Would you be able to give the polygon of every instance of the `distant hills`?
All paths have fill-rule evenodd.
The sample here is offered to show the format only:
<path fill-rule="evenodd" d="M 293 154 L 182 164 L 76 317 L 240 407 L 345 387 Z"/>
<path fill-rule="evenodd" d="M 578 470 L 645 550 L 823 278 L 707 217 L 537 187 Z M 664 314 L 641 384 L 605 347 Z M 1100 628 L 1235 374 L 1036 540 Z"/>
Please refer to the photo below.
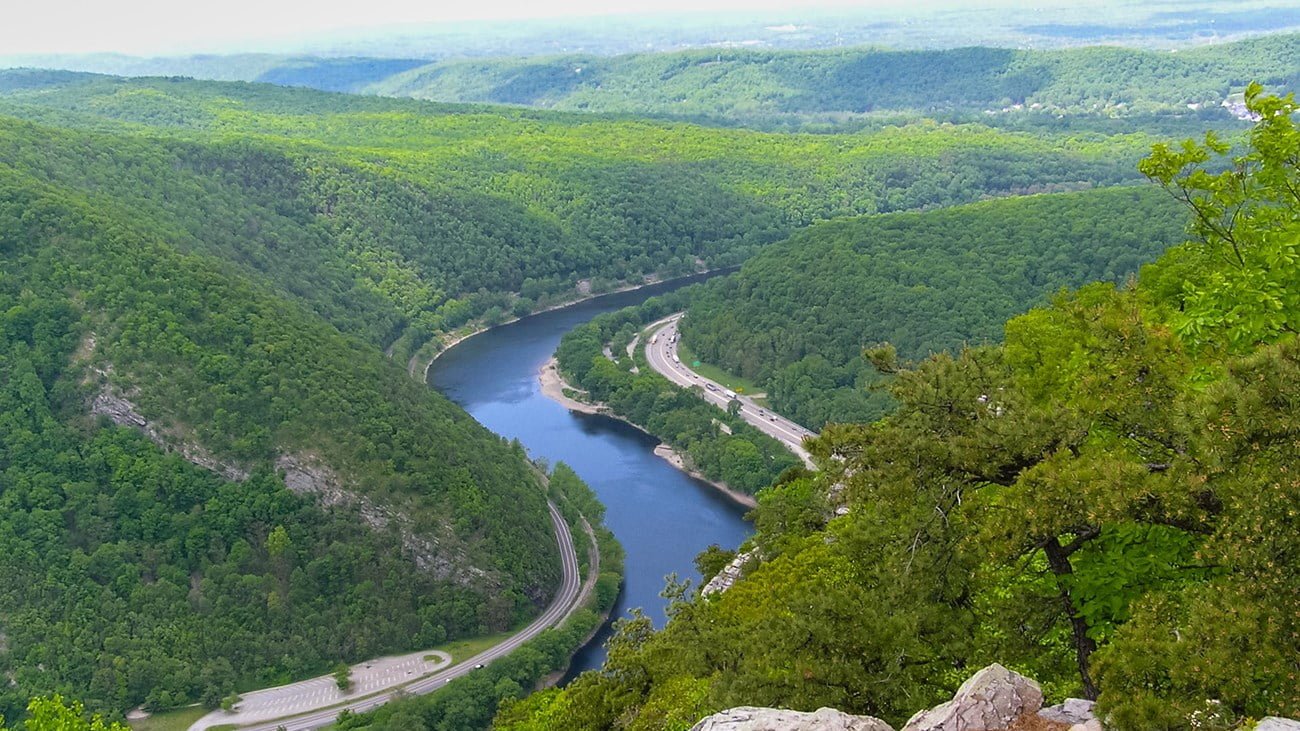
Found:
<path fill-rule="evenodd" d="M 623 55 L 594 53 L 429 60 L 417 58 L 317 57 L 253 54 L 144 59 L 111 54 L 10 59 L 10 63 L 128 76 L 178 76 L 227 81 L 255 81 L 323 90 L 461 103 L 507 104 L 566 111 L 648 116 L 772 128 L 843 128 L 918 116 L 1007 124 L 1063 125 L 1085 120 L 1094 127 L 1108 118 L 1182 120 L 1186 126 L 1223 123 L 1234 115 L 1221 105 L 1237 97 L 1251 79 L 1282 91 L 1300 86 L 1300 35 L 1282 34 L 1183 49 L 1151 50 L 1105 46 L 1051 50 L 971 47 L 936 50 L 888 50 L 866 47 L 813 50 L 781 50 L 731 47 Z"/>
<path fill-rule="evenodd" d="M 1283 89 L 1294 89 L 1300 79 L 1300 35 L 1279 35 L 1177 51 L 1153 51 L 1108 47 L 1037 51 L 976 47 L 945 50 L 892 51 L 868 49 L 802 51 L 716 50 L 606 57 L 592 55 L 442 62 L 411 69 L 365 87 L 365 92 L 446 101 L 506 103 L 567 110 L 751 120 L 812 119 L 829 122 L 866 115 L 909 113 L 1003 116 L 1020 110 L 1045 116 L 1076 115 L 1194 114 L 1217 112 L 1220 104 L 1253 80 Z"/>

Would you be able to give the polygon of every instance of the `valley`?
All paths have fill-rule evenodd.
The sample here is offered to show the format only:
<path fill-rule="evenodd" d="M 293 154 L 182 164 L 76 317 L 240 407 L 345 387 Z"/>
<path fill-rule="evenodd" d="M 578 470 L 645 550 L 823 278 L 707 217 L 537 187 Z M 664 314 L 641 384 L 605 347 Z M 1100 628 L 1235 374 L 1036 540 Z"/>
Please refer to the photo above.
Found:
<path fill-rule="evenodd" d="M 927 731 L 1263 731 L 1300 714 L 1299 464 L 1300 192 L 1299 13 L 1263 0 L 1159 8 L 1113 0 L 1102 23 L 1058 2 L 1017 12 L 940 0 L 935 8 L 664 13 L 573 17 L 343 29 L 328 48 L 160 56 L 58 51 L 82 30 L 49 36 L 51 3 L 17 8 L 9 21 L 46 18 L 7 43 L 50 46 L 0 76 L 0 730 L 135 731 L 752 731 L 768 721 Z M 105 0 L 103 44 L 172 29 L 185 8 L 118 26 L 144 0 Z M 236 35 L 286 20 L 265 6 Z M 987 706 L 977 730 L 961 708 L 972 699 Z M 299 20 L 320 22 L 347 9 L 321 5 Z M 539 0 L 543 16 L 577 0 Z"/>

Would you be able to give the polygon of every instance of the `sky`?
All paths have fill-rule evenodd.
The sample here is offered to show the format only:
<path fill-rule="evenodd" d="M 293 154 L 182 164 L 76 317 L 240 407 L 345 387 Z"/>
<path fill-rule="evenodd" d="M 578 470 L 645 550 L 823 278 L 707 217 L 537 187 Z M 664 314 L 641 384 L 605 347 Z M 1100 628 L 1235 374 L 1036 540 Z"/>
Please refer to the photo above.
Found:
<path fill-rule="evenodd" d="M 0 11 L 0 56 L 31 53 L 77 53 L 111 51 L 140 55 L 245 50 L 304 39 L 319 33 L 417 23 L 590 16 L 617 13 L 666 13 L 690 11 L 747 11 L 835 7 L 900 7 L 960 5 L 964 0 L 473 0 L 467 3 L 450 0 L 4 0 L 10 7 Z"/>

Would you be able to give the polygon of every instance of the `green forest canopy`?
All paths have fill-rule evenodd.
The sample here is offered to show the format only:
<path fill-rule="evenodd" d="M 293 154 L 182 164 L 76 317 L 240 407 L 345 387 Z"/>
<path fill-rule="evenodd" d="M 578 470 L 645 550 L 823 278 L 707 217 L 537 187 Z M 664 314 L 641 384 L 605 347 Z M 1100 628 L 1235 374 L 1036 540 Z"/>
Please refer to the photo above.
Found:
<path fill-rule="evenodd" d="M 888 341 L 905 360 L 916 360 L 937 351 L 999 340 L 1005 320 L 1060 289 L 1100 279 L 1118 284 L 1183 237 L 1187 213 L 1154 185 L 1004 199 L 920 213 L 901 213 L 845 219 L 817 224 L 763 250 L 733 275 L 712 280 L 696 290 L 681 326 L 684 340 L 699 357 L 760 384 L 776 410 L 815 430 L 828 422 L 872 421 L 889 406 L 887 394 L 867 388 L 879 378 L 862 354 L 863 349 Z"/>
<path fill-rule="evenodd" d="M 479 318 L 489 320 L 573 296 L 578 279 L 593 279 L 596 287 L 736 263 L 800 226 L 829 217 L 940 206 L 1009 194 L 1086 187 L 1135 179 L 1133 165 L 1153 139 L 1141 134 L 1000 132 L 984 126 L 918 122 L 858 135 L 784 135 L 592 116 L 439 105 L 256 85 L 161 79 L 128 80 L 58 72 L 0 72 L 0 112 L 36 120 L 51 139 L 42 146 L 5 146 L 0 161 L 38 169 L 101 200 L 125 198 L 165 216 L 187 250 L 218 254 L 268 277 L 346 330 L 370 340 L 405 360 L 433 336 Z M 68 128 L 96 130 L 69 138 Z"/>
<path fill-rule="evenodd" d="M 1219 105 L 1255 80 L 1286 91 L 1300 83 L 1300 35 L 1276 35 L 1223 44 L 1159 51 L 1106 46 L 1048 51 L 977 47 L 931 50 L 888 50 L 865 48 L 801 51 L 782 50 L 712 49 L 614 56 L 586 55 L 440 61 L 401 72 L 365 87 L 373 93 L 442 101 L 505 103 L 569 111 L 608 112 L 723 119 L 751 123 L 817 121 L 833 123 L 873 114 L 1005 114 L 1014 104 L 1044 115 L 1175 115 L 1225 119 Z"/>
<path fill-rule="evenodd" d="M 741 704 L 813 710 L 821 705 L 876 715 L 894 724 L 945 698 L 975 669 L 996 660 L 1043 681 L 1049 699 L 1095 694 L 1109 729 L 1240 728 L 1252 718 L 1300 715 L 1300 561 L 1297 535 L 1300 348 L 1300 269 L 1300 132 L 1295 125 L 1296 103 L 1251 92 L 1249 104 L 1262 116 L 1249 149 L 1219 173 L 1224 148 L 1215 140 L 1157 147 L 1143 169 L 1199 211 L 1190 242 L 1173 248 L 1130 286 L 1096 282 L 1008 322 L 1004 344 L 939 353 L 897 373 L 889 388 L 899 407 L 880 423 L 831 427 L 812 445 L 821 473 L 793 478 L 760 494 L 756 539 L 763 561 L 722 596 L 681 598 L 660 633 L 641 620 L 623 624 L 602 672 L 587 673 L 561 691 L 544 691 L 503 709 L 495 725 L 509 731 L 561 728 L 681 729 L 708 713 Z M 839 482 L 848 514 L 835 518 L 829 488 Z"/>
<path fill-rule="evenodd" d="M 556 589 L 560 570 L 544 496 L 520 449 L 502 442 L 449 401 L 412 380 L 360 334 L 379 339 L 361 319 L 355 336 L 341 332 L 313 307 L 350 316 L 351 290 L 340 288 L 298 298 L 242 259 L 287 253 L 307 271 L 331 272 L 328 253 L 310 248 L 321 236 L 290 202 L 279 212 L 264 168 L 238 166 L 262 158 L 224 155 L 222 148 L 46 128 L 6 119 L 0 121 L 0 518 L 0 630 L 5 638 L 0 667 L 14 681 L 0 689 L 0 712 L 12 718 L 36 694 L 72 689 L 94 709 L 118 712 L 141 702 L 163 708 L 318 673 L 336 662 L 437 645 L 445 639 L 505 630 L 538 612 Z M 139 434 L 89 417 L 90 402 L 126 397 L 174 451 L 169 454 Z M 177 451 L 198 447 L 248 478 L 234 483 L 191 465 Z M 323 504 L 284 488 L 285 457 L 304 467 Z"/>
<path fill-rule="evenodd" d="M 542 605 L 559 577 L 543 500 L 521 456 L 445 400 L 410 381 L 379 349 L 387 346 L 400 364 L 434 333 L 564 297 L 579 276 L 613 281 L 730 263 L 806 222 L 839 213 L 924 207 L 1015 192 L 1110 183 L 1132 176 L 1114 157 L 1134 156 L 1142 135 L 1043 138 L 979 127 L 920 124 L 851 137 L 784 136 L 676 125 L 355 98 L 261 85 L 118 79 L 30 70 L 0 74 L 0 109 L 29 121 L 0 116 L 0 307 L 4 315 L 6 424 L 0 432 L 9 561 L 3 616 L 22 616 L 28 631 L 6 628 L 8 649 L 0 663 L 18 671 L 2 702 L 13 713 L 32 695 L 74 688 L 92 708 L 118 710 L 140 702 L 165 707 L 324 670 L 337 662 L 510 626 Z M 123 395 L 171 446 L 196 445 L 251 476 L 240 484 L 218 479 L 132 433 L 86 419 L 85 403 L 102 393 Z M 325 510 L 283 489 L 285 456 L 315 466 L 359 498 Z M 356 521 L 373 512 L 404 516 L 380 530 L 361 530 Z"/>

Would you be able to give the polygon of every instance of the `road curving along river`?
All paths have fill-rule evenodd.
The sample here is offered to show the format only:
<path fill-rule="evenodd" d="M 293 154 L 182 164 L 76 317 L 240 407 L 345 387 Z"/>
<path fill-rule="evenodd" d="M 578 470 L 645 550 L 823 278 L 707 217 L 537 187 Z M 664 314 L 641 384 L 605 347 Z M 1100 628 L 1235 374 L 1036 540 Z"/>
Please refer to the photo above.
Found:
<path fill-rule="evenodd" d="M 541 394 L 538 373 L 567 331 L 601 313 L 625 307 L 701 279 L 697 276 L 597 298 L 496 328 L 459 343 L 436 360 L 428 372 L 428 383 L 458 403 L 479 421 L 502 437 L 520 440 L 532 457 L 568 463 L 594 490 L 607 508 L 606 523 L 626 550 L 625 587 L 613 616 L 625 616 L 629 609 L 641 606 L 659 627 L 664 623 L 664 601 L 659 595 L 669 574 L 700 580 L 693 563 L 694 556 L 712 543 L 735 549 L 753 530 L 742 518 L 745 510 L 702 481 L 687 476 L 653 453 L 657 441 L 625 423 L 605 416 L 573 413 Z M 575 658 L 570 675 L 601 665 L 607 629 Z"/>

